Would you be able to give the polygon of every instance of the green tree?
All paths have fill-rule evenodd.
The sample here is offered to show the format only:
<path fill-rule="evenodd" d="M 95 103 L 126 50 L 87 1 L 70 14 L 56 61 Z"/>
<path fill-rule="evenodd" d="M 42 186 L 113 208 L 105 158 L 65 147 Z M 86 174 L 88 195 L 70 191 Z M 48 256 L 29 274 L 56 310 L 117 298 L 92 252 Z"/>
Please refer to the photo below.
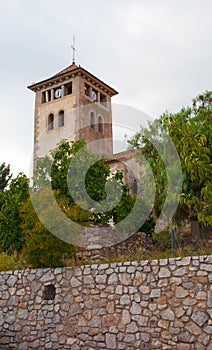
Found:
<path fill-rule="evenodd" d="M 6 166 L 5 162 L 0 165 L 0 190 L 1 192 L 5 190 L 6 187 L 12 176 L 12 174 L 10 174 L 10 165 L 8 165 Z"/>
<path fill-rule="evenodd" d="M 46 229 L 42 222 L 38 218 L 31 201 L 30 197 L 23 205 L 20 211 L 22 222 L 22 229 L 24 233 L 25 237 L 25 243 L 23 249 L 23 256 L 27 263 L 34 268 L 57 267 L 64 266 L 65 260 L 75 255 L 75 250 L 73 245 L 69 244 L 58 238 Z M 67 215 L 73 215 L 73 212 L 68 204 L 65 200 L 61 198 L 59 202 L 60 207 L 64 209 Z M 48 211 L 48 219 L 51 220 L 60 221 L 55 216 L 54 208 L 50 207 Z M 40 205 L 40 213 L 41 217 L 46 215 L 45 204 L 45 199 Z M 44 200 L 48 194 L 46 191 L 46 188 L 40 190 L 44 192 Z M 48 203 L 48 197 L 47 200 Z"/>
<path fill-rule="evenodd" d="M 164 122 L 169 131 L 169 133 L 175 144 L 180 157 L 182 166 L 184 179 L 183 186 L 183 192 L 181 196 L 181 205 L 187 208 L 190 218 L 196 218 L 205 225 L 212 225 L 212 184 L 211 180 L 212 176 L 212 92 L 208 91 L 196 97 L 192 102 L 192 107 L 183 109 L 178 113 L 174 115 L 166 115 Z"/>
<path fill-rule="evenodd" d="M 115 224 L 120 223 L 131 211 L 135 202 L 135 198 L 131 195 L 129 186 L 123 183 L 123 174 L 120 170 L 113 174 L 110 173 L 110 168 L 105 160 L 106 156 L 101 158 L 97 155 L 87 150 L 86 145 L 84 140 L 69 143 L 63 139 L 49 157 L 39 159 L 35 171 L 35 179 L 34 177 L 35 190 L 46 186 L 50 182 L 58 202 L 62 198 L 68 201 L 74 215 L 68 215 L 72 220 L 85 226 L 91 223 L 107 225 L 111 218 Z M 132 217 L 130 222 L 125 221 L 125 230 L 132 230 Z M 84 217 L 84 222 L 79 218 Z M 44 172 L 42 172 L 42 166 L 44 166 Z M 135 214 L 141 216 L 141 213 Z"/>
<path fill-rule="evenodd" d="M 4 192 L 12 176 L 12 174 L 10 174 L 10 165 L 8 165 L 6 166 L 5 162 L 0 165 L 0 210 L 3 204 Z"/>
<path fill-rule="evenodd" d="M 105 184 L 110 173 L 110 169 L 105 160 L 94 154 L 86 149 L 86 144 L 84 140 L 75 141 L 70 143 L 63 139 L 52 152 L 50 156 L 46 156 L 43 158 L 37 159 L 33 177 L 34 185 L 34 189 L 40 189 L 51 183 L 52 189 L 55 190 L 59 190 L 59 196 L 69 198 L 71 203 L 74 204 L 76 198 L 79 201 L 84 200 L 81 189 L 83 188 L 84 184 L 89 195 L 94 200 L 100 200 L 104 199 L 106 195 L 105 190 Z M 70 182 L 72 183 L 71 188 L 74 199 L 70 196 Z M 93 165 L 87 170 L 85 166 L 87 163 Z"/>
<path fill-rule="evenodd" d="M 21 172 L 16 178 L 11 180 L 10 185 L 8 189 L 4 191 L 2 201 L 2 205 L 0 213 L 0 243 L 1 251 L 11 253 L 15 251 L 20 252 L 24 244 L 25 239 L 23 231 L 21 225 L 20 208 L 27 199 L 29 195 L 29 182 L 26 176 Z"/>
<path fill-rule="evenodd" d="M 183 175 L 183 187 L 179 206 L 174 218 L 176 222 L 180 223 L 183 219 L 197 217 L 199 221 L 205 225 L 212 225 L 212 184 L 211 182 L 212 174 L 212 92 L 208 91 L 192 100 L 192 107 L 182 108 L 179 113 L 173 114 L 167 112 L 150 124 L 148 129 L 142 129 L 138 136 L 129 142 L 132 146 L 136 142 L 140 149 L 142 155 L 146 157 L 150 164 L 155 177 L 156 187 L 156 198 L 154 208 L 154 214 L 158 217 L 164 202 L 166 195 L 166 188 L 168 180 L 165 167 L 154 141 L 161 142 L 166 144 L 167 140 L 166 135 L 170 136 L 175 146 L 180 158 Z M 176 169 L 173 164 L 172 173 L 172 178 L 174 178 Z"/>

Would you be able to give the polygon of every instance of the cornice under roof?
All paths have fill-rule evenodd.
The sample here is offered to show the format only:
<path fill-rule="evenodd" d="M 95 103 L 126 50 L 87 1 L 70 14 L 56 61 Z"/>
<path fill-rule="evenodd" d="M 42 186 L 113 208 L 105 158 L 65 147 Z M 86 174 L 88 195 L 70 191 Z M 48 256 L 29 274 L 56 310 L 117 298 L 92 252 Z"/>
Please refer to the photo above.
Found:
<path fill-rule="evenodd" d="M 64 78 L 67 74 L 71 76 L 72 74 L 76 74 L 80 73 L 89 79 L 94 81 L 94 83 L 102 85 L 105 89 L 109 91 L 112 96 L 118 94 L 118 92 L 89 72 L 83 68 L 74 64 L 72 64 L 49 78 L 44 80 L 37 83 L 31 84 L 33 85 L 28 86 L 29 89 L 35 92 L 38 88 L 42 88 L 42 86 L 49 82 L 49 83 L 53 82 L 52 83 L 58 78 L 62 79 L 63 76 Z"/>

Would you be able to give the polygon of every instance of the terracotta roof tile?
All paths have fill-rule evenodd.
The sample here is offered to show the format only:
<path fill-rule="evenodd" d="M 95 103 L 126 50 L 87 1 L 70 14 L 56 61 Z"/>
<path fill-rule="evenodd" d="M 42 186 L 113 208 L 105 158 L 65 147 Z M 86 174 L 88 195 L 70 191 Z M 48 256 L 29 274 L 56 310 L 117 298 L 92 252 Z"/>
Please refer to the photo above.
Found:
<path fill-rule="evenodd" d="M 72 71 L 78 68 L 80 68 L 75 64 L 73 64 L 69 66 L 55 74 L 54 77 L 67 73 Z"/>

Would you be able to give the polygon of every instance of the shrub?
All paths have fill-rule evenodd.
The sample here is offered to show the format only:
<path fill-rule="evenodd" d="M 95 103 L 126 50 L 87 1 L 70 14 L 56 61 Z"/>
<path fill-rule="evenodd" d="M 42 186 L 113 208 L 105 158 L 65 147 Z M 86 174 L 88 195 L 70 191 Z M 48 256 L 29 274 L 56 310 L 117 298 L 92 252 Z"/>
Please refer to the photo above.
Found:
<path fill-rule="evenodd" d="M 29 265 L 34 268 L 57 267 L 64 266 L 65 259 L 69 258 L 73 256 L 75 252 L 73 245 L 72 245 L 61 240 L 48 231 L 38 218 L 33 207 L 30 199 L 23 205 L 21 214 L 22 218 L 22 226 L 25 236 L 25 243 L 23 251 L 23 256 Z M 46 193 L 44 193 L 43 201 L 40 204 L 41 215 L 45 216 L 46 212 L 46 204 L 51 205 L 46 197 L 45 197 Z M 55 218 L 54 207 L 50 207 L 50 211 L 48 211 L 49 220 L 55 221 L 58 225 L 59 221 Z M 47 201 L 45 204 L 45 199 Z"/>
<path fill-rule="evenodd" d="M 10 270 L 23 269 L 25 266 L 25 264 L 23 260 L 22 260 L 16 255 L 15 254 L 11 256 L 5 253 L 4 253 L 0 255 L 0 271 L 6 271 Z"/>

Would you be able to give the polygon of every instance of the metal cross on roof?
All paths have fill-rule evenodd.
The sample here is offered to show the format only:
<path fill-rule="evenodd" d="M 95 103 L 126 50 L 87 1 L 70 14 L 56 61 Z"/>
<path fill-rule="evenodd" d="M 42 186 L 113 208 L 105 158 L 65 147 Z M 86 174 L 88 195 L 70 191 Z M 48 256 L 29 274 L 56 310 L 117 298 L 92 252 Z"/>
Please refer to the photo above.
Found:
<path fill-rule="evenodd" d="M 73 36 L 73 45 L 71 45 L 71 47 L 73 51 L 73 58 L 72 63 L 75 64 L 75 54 L 76 50 L 75 45 L 75 36 Z"/>

